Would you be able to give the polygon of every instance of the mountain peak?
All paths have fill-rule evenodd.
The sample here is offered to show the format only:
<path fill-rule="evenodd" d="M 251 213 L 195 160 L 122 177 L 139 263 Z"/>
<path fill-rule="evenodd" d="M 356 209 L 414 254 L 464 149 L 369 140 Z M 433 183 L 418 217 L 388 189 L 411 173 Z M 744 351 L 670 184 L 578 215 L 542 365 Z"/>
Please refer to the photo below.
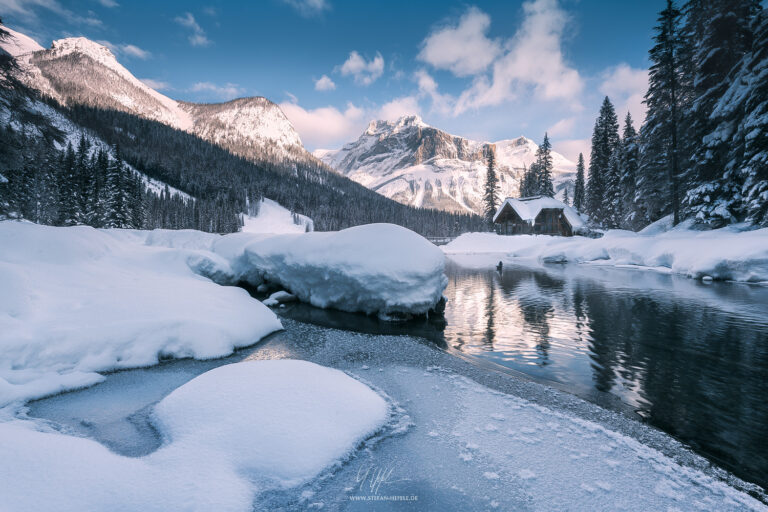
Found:
<path fill-rule="evenodd" d="M 15 58 L 16 57 L 32 52 L 44 50 L 44 48 L 34 40 L 28 36 L 19 32 L 15 31 L 4 25 L 1 25 L 3 29 L 9 33 L 10 37 L 4 41 L 0 41 L 0 49 Z"/>

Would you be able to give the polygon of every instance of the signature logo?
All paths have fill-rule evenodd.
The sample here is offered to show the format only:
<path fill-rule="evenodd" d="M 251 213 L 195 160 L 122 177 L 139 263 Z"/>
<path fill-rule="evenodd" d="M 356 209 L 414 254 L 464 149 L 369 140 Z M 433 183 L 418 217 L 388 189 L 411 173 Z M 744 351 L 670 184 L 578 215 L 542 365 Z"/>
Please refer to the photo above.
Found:
<path fill-rule="evenodd" d="M 358 471 L 356 478 L 356 482 L 360 491 L 370 493 L 377 496 L 383 485 L 392 482 L 391 477 L 394 470 L 394 467 L 363 466 Z"/>

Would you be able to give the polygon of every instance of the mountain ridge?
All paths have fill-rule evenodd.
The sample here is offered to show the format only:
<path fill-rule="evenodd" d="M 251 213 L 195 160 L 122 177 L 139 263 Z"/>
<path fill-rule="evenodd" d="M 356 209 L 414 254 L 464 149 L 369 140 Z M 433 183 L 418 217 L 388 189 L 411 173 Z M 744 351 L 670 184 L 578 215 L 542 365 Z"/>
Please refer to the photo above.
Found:
<path fill-rule="evenodd" d="M 516 196 L 524 169 L 534 162 L 538 145 L 525 136 L 493 142 L 475 140 L 451 134 L 425 123 L 419 115 L 406 115 L 394 121 L 372 120 L 360 137 L 336 150 L 320 149 L 313 152 L 315 156 L 340 173 L 361 184 L 401 203 L 419 207 L 432 207 L 449 211 L 466 211 L 481 214 L 487 155 L 492 150 L 496 156 L 500 193 L 503 197 Z M 571 188 L 576 165 L 558 153 L 553 152 L 555 188 L 560 195 L 566 187 Z"/>

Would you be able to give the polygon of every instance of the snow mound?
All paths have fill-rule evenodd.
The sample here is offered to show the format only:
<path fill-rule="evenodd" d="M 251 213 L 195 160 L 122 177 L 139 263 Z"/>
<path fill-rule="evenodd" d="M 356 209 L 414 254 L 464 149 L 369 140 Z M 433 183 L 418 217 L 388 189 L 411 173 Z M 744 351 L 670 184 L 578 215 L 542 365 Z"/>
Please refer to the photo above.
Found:
<path fill-rule="evenodd" d="M 378 430 L 389 417 L 388 404 L 368 387 L 341 372 L 304 361 L 272 360 L 238 363 L 220 367 L 198 377 L 172 392 L 155 407 L 155 421 L 168 442 L 155 453 L 137 459 L 114 454 L 95 441 L 51 432 L 38 431 L 39 426 L 27 421 L 0 422 L 0 510 L 24 511 L 140 510 L 147 511 L 191 510 L 252 511 L 258 493 L 275 488 L 296 485 L 318 475 L 324 469 L 349 455 L 361 441 Z"/>
<path fill-rule="evenodd" d="M 256 233 L 302 233 L 314 230 L 314 224 L 311 218 L 296 213 L 296 223 L 292 212 L 285 208 L 278 203 L 265 197 L 261 202 L 258 209 L 258 214 L 254 216 L 247 215 L 243 217 L 244 224 L 241 232 Z"/>
<path fill-rule="evenodd" d="M 444 256 L 438 248 L 419 235 L 407 229 L 392 224 L 370 224 L 351 228 L 336 232 L 321 232 L 267 236 L 239 234 L 225 236 L 214 247 L 214 251 L 229 261 L 239 278 L 257 286 L 264 279 L 278 284 L 303 301 L 322 308 L 333 308 L 352 312 L 377 313 L 383 316 L 394 313 L 425 314 L 436 306 L 448 281 L 444 274 Z"/>
<path fill-rule="evenodd" d="M 469 254 L 500 253 L 509 258 L 525 258 L 548 262 L 567 263 L 589 263 L 607 265 L 626 265 L 677 273 L 696 278 L 711 277 L 715 279 L 758 283 L 768 281 L 768 229 L 745 231 L 728 228 L 706 231 L 698 231 L 679 226 L 667 231 L 663 222 L 648 231 L 639 233 L 620 230 L 607 231 L 602 238 L 564 237 L 533 235 L 502 236 L 488 233 L 471 233 L 462 235 L 442 248 L 446 254 Z"/>
<path fill-rule="evenodd" d="M 99 382 L 103 377 L 95 372 L 156 364 L 163 356 L 211 358 L 227 355 L 235 348 L 252 344 L 283 326 L 272 312 L 241 289 L 219 286 L 192 270 L 229 273 L 227 262 L 213 254 L 195 250 L 145 246 L 144 240 L 149 232 L 97 230 L 89 227 L 58 228 L 22 222 L 0 221 L 0 387 L 0 406 Z M 148 236 L 162 239 L 169 246 L 170 233 L 166 232 Z M 193 232 L 179 232 L 178 238 L 199 239 Z"/>
<path fill-rule="evenodd" d="M 259 480 L 269 480 L 272 486 L 292 486 L 311 478 L 333 462 L 342 458 L 359 442 L 382 426 L 388 418 L 388 404 L 369 388 L 340 371 L 304 361 L 292 360 L 265 360 L 240 363 L 220 367 L 203 374 L 173 392 L 155 407 L 156 426 L 171 440 L 171 449 L 178 451 L 194 451 L 198 446 L 223 455 L 241 472 L 258 476 Z"/>

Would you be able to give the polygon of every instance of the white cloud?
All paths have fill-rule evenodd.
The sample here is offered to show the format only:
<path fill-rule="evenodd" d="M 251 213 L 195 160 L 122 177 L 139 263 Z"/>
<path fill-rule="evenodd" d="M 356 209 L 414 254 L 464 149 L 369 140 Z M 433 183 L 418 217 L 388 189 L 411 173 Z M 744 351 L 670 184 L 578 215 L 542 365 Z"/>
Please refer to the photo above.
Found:
<path fill-rule="evenodd" d="M 221 99 L 226 100 L 230 100 L 243 95 L 246 91 L 236 84 L 231 83 L 227 83 L 223 85 L 219 85 L 209 82 L 198 82 L 193 85 L 190 90 L 194 92 L 208 92 Z"/>
<path fill-rule="evenodd" d="M 553 149 L 573 162 L 577 162 L 579 153 L 584 154 L 585 163 L 588 167 L 591 150 L 591 139 L 570 139 L 568 140 L 559 140 L 553 141 Z"/>
<path fill-rule="evenodd" d="M 70 23 L 87 25 L 95 27 L 99 27 L 103 25 L 102 21 L 96 17 L 89 11 L 87 16 L 81 16 L 64 7 L 56 0 L 0 0 L 0 7 L 4 15 L 13 14 L 28 20 L 37 20 L 37 15 L 35 10 L 39 8 L 45 9 L 57 14 Z"/>
<path fill-rule="evenodd" d="M 318 15 L 324 11 L 330 9 L 330 4 L 325 0 L 282 0 L 283 3 L 289 5 L 303 17 L 310 17 Z"/>
<path fill-rule="evenodd" d="M 211 42 L 207 37 L 203 29 L 197 22 L 194 17 L 190 12 L 186 12 L 183 16 L 177 16 L 174 21 L 184 27 L 190 29 L 192 33 L 187 38 L 192 46 L 207 46 L 211 44 Z"/>
<path fill-rule="evenodd" d="M 139 80 L 149 87 L 156 90 L 168 90 L 172 89 L 172 88 L 169 82 L 148 78 L 142 78 Z"/>
<path fill-rule="evenodd" d="M 336 87 L 336 85 L 331 78 L 324 74 L 321 78 L 315 81 L 315 90 L 321 91 L 325 91 L 334 90 Z"/>
<path fill-rule="evenodd" d="M 396 98 L 384 104 L 376 111 L 375 115 L 376 119 L 391 121 L 394 121 L 403 116 L 412 115 L 420 115 L 421 111 L 416 97 L 410 96 L 403 96 L 405 97 Z"/>
<path fill-rule="evenodd" d="M 357 52 L 352 50 L 349 55 L 348 59 L 343 63 L 339 69 L 343 76 L 352 75 L 356 84 L 361 85 L 369 85 L 376 81 L 383 73 L 384 67 L 384 60 L 379 52 L 372 60 L 368 61 Z"/>
<path fill-rule="evenodd" d="M 296 129 L 306 146 L 312 148 L 334 148 L 358 137 L 364 128 L 365 118 L 363 109 L 357 107 L 349 102 L 344 112 L 332 106 L 306 110 L 295 102 L 282 102 L 280 107 Z"/>
<path fill-rule="evenodd" d="M 145 60 L 151 57 L 151 52 L 144 50 L 133 44 L 126 44 L 114 43 L 104 40 L 97 40 L 96 42 L 105 46 L 111 50 L 113 54 L 133 57 Z"/>
<path fill-rule="evenodd" d="M 623 63 L 606 71 L 603 75 L 603 81 L 599 90 L 610 98 L 616 107 L 618 117 L 622 121 L 628 110 L 632 115 L 637 127 L 645 120 L 646 108 L 642 101 L 648 87 L 648 70 L 631 68 L 628 64 Z"/>
<path fill-rule="evenodd" d="M 548 128 L 547 132 L 550 137 L 555 137 L 563 135 L 567 135 L 572 132 L 576 124 L 576 119 L 573 117 L 561 119 L 552 126 Z"/>
<path fill-rule="evenodd" d="M 457 114 L 473 108 L 497 105 L 513 99 L 530 88 L 537 97 L 546 100 L 561 100 L 570 101 L 574 110 L 578 109 L 580 104 L 577 99 L 583 88 L 583 81 L 577 70 L 570 67 L 565 61 L 561 50 L 563 34 L 569 17 L 559 6 L 557 0 L 536 0 L 523 3 L 524 18 L 523 23 L 511 40 L 505 43 L 506 52 L 494 62 L 491 77 L 483 75 L 476 78 L 471 87 L 461 94 L 455 108 Z"/>
<path fill-rule="evenodd" d="M 452 104 L 454 100 L 451 96 L 439 93 L 437 83 L 431 75 L 424 70 L 417 70 L 414 74 L 414 78 L 417 83 L 420 97 L 428 97 L 432 100 L 431 110 L 444 115 L 450 113 Z"/>
<path fill-rule="evenodd" d="M 103 6 L 109 8 L 114 8 L 119 7 L 119 4 L 114 0 L 98 0 L 99 3 Z"/>
<path fill-rule="evenodd" d="M 431 65 L 435 68 L 449 70 L 457 76 L 465 76 L 472 75 L 485 71 L 501 52 L 500 44 L 496 41 L 489 39 L 486 34 L 490 26 L 491 20 L 489 16 L 475 7 L 470 7 L 462 16 L 457 25 L 450 25 L 433 31 L 422 43 L 421 51 L 418 55 L 418 59 Z"/>

